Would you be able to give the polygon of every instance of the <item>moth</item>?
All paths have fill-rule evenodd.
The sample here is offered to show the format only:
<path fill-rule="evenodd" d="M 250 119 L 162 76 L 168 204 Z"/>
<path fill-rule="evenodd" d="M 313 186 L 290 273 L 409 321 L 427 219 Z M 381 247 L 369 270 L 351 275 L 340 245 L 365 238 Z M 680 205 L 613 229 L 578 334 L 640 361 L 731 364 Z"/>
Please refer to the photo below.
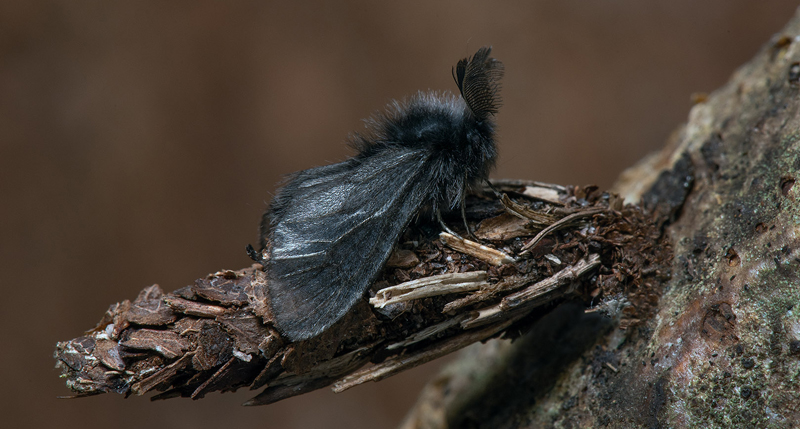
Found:
<path fill-rule="evenodd" d="M 435 215 L 442 225 L 440 212 L 462 207 L 468 188 L 487 179 L 497 155 L 494 117 L 500 105 L 500 82 L 504 69 L 502 63 L 490 56 L 491 47 L 483 47 L 472 56 L 459 61 L 452 72 L 460 94 L 420 92 L 404 102 L 391 102 L 385 111 L 365 121 L 367 131 L 350 139 L 358 154 L 342 162 L 297 172 L 289 176 L 272 201 L 261 222 L 261 251 L 258 255 L 248 246 L 250 256 L 262 263 L 267 274 L 268 292 L 276 327 L 288 340 L 297 341 L 314 337 L 341 319 L 375 281 L 404 230 L 421 211 Z"/>

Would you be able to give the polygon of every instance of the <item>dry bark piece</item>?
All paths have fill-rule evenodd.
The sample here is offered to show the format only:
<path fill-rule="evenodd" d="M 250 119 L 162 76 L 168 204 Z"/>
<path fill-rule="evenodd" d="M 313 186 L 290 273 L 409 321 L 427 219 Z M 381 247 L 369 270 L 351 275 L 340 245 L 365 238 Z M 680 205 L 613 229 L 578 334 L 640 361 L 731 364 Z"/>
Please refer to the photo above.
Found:
<path fill-rule="evenodd" d="M 165 300 L 166 304 L 172 308 L 173 310 L 187 315 L 207 318 L 211 318 L 222 315 L 226 311 L 224 307 L 213 305 L 200 303 L 176 297 L 167 297 Z"/>
<path fill-rule="evenodd" d="M 141 395 L 151 390 L 161 384 L 167 384 L 174 378 L 177 373 L 188 365 L 192 358 L 193 354 L 185 354 L 184 356 L 152 375 L 142 380 L 135 383 L 131 386 L 131 392 L 138 395 Z"/>
<path fill-rule="evenodd" d="M 351 372 L 364 365 L 369 359 L 369 353 L 374 350 L 377 343 L 353 351 L 349 353 L 328 361 L 320 365 L 311 373 L 298 376 L 288 376 L 277 380 L 260 394 L 243 404 L 244 406 L 266 405 L 287 398 L 328 386 L 340 377 Z"/>
<path fill-rule="evenodd" d="M 158 285 L 152 285 L 141 292 L 125 315 L 126 320 L 131 323 L 149 326 L 161 326 L 166 325 L 175 321 L 177 317 L 166 304 L 163 299 L 163 292 Z"/>
<path fill-rule="evenodd" d="M 404 249 L 396 249 L 387 261 L 385 266 L 388 268 L 411 268 L 417 265 L 420 261 L 416 254 L 412 251 Z"/>
<path fill-rule="evenodd" d="M 440 240 L 449 247 L 459 252 L 467 254 L 495 266 L 513 263 L 515 259 L 504 252 L 460 237 L 458 237 L 446 232 L 440 232 Z"/>
<path fill-rule="evenodd" d="M 94 355 L 98 357 L 101 363 L 112 370 L 121 371 L 125 370 L 125 363 L 121 355 L 120 344 L 115 341 L 108 339 L 101 339 L 96 342 L 95 347 Z"/>
<path fill-rule="evenodd" d="M 263 323 L 261 318 L 247 311 L 240 311 L 235 313 L 222 315 L 217 320 L 234 340 L 236 349 L 242 352 L 250 354 L 260 353 L 262 347 L 268 348 L 270 346 L 261 343 L 275 337 L 268 335 L 269 331 Z"/>
<path fill-rule="evenodd" d="M 196 337 L 197 347 L 196 352 L 192 360 L 193 366 L 197 371 L 207 371 L 225 363 L 233 357 L 233 349 L 234 341 L 232 337 L 227 334 L 220 324 L 212 321 L 206 321 L 203 325 L 199 333 Z"/>
<path fill-rule="evenodd" d="M 135 349 L 153 350 L 164 356 L 165 358 L 170 359 L 176 358 L 182 355 L 184 351 L 189 348 L 189 343 L 179 335 L 171 331 L 163 330 L 139 329 L 130 331 L 127 334 L 119 343 L 120 346 Z"/>
<path fill-rule="evenodd" d="M 480 239 L 492 241 L 507 241 L 518 237 L 529 236 L 541 230 L 528 220 L 520 218 L 507 212 L 495 217 L 487 219 L 481 222 L 474 233 Z"/>
<path fill-rule="evenodd" d="M 198 279 L 192 289 L 197 295 L 210 301 L 213 301 L 225 306 L 229 306 L 233 305 L 240 306 L 246 304 L 248 300 L 245 290 L 246 285 L 251 284 L 251 278 L 244 276 L 231 278 L 230 272 L 220 272 L 203 279 Z"/>
<path fill-rule="evenodd" d="M 476 342 L 483 341 L 499 333 L 510 325 L 511 321 L 480 330 L 464 333 L 443 342 L 409 355 L 400 356 L 369 368 L 356 372 L 336 382 L 333 387 L 334 392 L 338 393 L 368 381 L 379 381 L 400 372 L 417 366 L 460 349 Z"/>

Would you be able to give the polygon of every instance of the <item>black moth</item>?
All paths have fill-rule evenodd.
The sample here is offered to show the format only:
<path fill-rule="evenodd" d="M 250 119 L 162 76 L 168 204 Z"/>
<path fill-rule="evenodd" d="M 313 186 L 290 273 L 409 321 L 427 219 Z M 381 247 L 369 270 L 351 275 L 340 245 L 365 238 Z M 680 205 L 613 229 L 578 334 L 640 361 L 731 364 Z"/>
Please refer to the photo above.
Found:
<path fill-rule="evenodd" d="M 276 327 L 288 340 L 297 341 L 316 336 L 340 319 L 363 295 L 379 274 L 404 229 L 424 207 L 438 216 L 441 210 L 450 210 L 462 203 L 468 187 L 487 179 L 496 157 L 494 116 L 500 104 L 499 81 L 503 74 L 503 64 L 490 56 L 491 48 L 483 46 L 473 57 L 460 60 L 452 72 L 462 97 L 449 94 L 419 93 L 404 103 L 392 102 L 386 111 L 366 121 L 368 133 L 354 136 L 353 143 L 359 154 L 343 162 L 297 172 L 289 177 L 263 217 L 261 227 L 261 249 L 267 256 L 263 261 L 268 279 L 268 291 Z"/>

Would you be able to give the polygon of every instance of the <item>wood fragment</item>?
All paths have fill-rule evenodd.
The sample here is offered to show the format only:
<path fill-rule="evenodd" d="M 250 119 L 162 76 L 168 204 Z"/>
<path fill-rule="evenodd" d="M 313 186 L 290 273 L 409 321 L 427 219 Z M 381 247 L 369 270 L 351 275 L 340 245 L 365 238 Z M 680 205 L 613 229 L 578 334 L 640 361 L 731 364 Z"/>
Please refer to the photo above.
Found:
<path fill-rule="evenodd" d="M 601 208 L 594 208 L 580 211 L 564 217 L 555 223 L 544 229 L 522 247 L 521 255 L 527 254 L 530 250 L 546 236 L 551 233 L 562 228 L 564 228 L 571 225 L 572 223 L 605 211 L 605 208 L 599 207 Z"/>
<path fill-rule="evenodd" d="M 126 338 L 119 342 L 119 345 L 129 348 L 138 349 L 154 350 L 168 359 L 175 358 L 181 356 L 183 351 L 189 349 L 189 343 L 177 334 L 171 331 L 163 330 L 141 329 L 129 333 Z"/>
<path fill-rule="evenodd" d="M 520 179 L 492 179 L 491 182 L 493 186 L 502 190 L 504 189 L 519 188 L 526 188 L 541 189 L 541 192 L 550 191 L 556 191 L 560 198 L 553 204 L 563 204 L 563 200 L 569 194 L 569 188 L 562 185 L 537 181 Z"/>
<path fill-rule="evenodd" d="M 152 285 L 141 292 L 125 314 L 125 318 L 128 323 L 132 323 L 149 326 L 162 326 L 175 321 L 177 317 L 166 304 L 162 299 L 164 294 L 159 285 Z"/>
<path fill-rule="evenodd" d="M 357 362 L 361 362 L 365 356 L 368 356 L 370 352 L 376 348 L 381 342 L 376 342 L 321 363 L 314 367 L 311 371 L 301 374 L 293 374 L 285 373 L 271 384 L 275 386 L 290 385 L 299 385 L 319 378 L 340 377 L 344 373 L 349 371 Z"/>
<path fill-rule="evenodd" d="M 409 250 L 405 249 L 397 249 L 392 253 L 390 257 L 386 263 L 386 267 L 393 268 L 411 268 L 416 266 L 420 262 L 419 259 L 415 253 Z"/>
<path fill-rule="evenodd" d="M 509 255 L 499 250 L 465 239 L 458 237 L 446 232 L 441 232 L 439 236 L 441 241 L 449 247 L 456 251 L 470 255 L 488 263 L 497 266 L 513 263 L 516 260 Z"/>
<path fill-rule="evenodd" d="M 504 193 L 501 197 L 501 201 L 507 212 L 521 219 L 528 220 L 540 229 L 542 229 L 556 222 L 560 218 L 552 214 L 533 210 L 527 206 L 515 202 Z"/>
<path fill-rule="evenodd" d="M 475 271 L 475 272 L 443 274 L 410 281 L 394 286 L 384 288 L 378 291 L 375 297 L 369 299 L 369 303 L 376 307 L 382 308 L 388 305 L 422 298 L 447 294 L 458 293 L 476 290 L 488 284 L 486 281 L 487 275 L 485 271 Z"/>
<path fill-rule="evenodd" d="M 111 369 L 119 371 L 123 371 L 125 368 L 125 363 L 121 356 L 120 345 L 118 342 L 108 339 L 102 339 L 97 341 L 95 348 L 96 355 L 100 360 L 102 364 Z"/>
<path fill-rule="evenodd" d="M 526 196 L 556 205 L 565 205 L 561 199 L 561 197 L 565 191 L 563 187 L 557 188 L 537 186 L 526 186 L 522 194 Z"/>
<path fill-rule="evenodd" d="M 474 233 L 477 238 L 494 242 L 499 241 L 503 242 L 520 237 L 528 237 L 538 232 L 546 226 L 535 225 L 530 221 L 508 213 L 503 213 L 495 217 L 487 219 L 480 223 Z"/>
<path fill-rule="evenodd" d="M 528 311 L 532 307 L 539 303 L 539 299 L 550 299 L 549 295 L 561 287 L 570 283 L 599 265 L 599 255 L 593 254 L 574 265 L 563 269 L 554 275 L 530 286 L 521 291 L 508 296 L 495 305 L 478 310 L 473 317 L 462 322 L 463 329 L 469 329 L 506 319 L 515 317 L 520 312 Z M 570 290 L 560 290 L 560 295 L 566 294 Z"/>
<path fill-rule="evenodd" d="M 210 377 L 202 384 L 194 390 L 189 398 L 196 399 L 200 398 L 207 393 L 213 390 L 214 385 L 219 383 L 231 369 L 237 359 L 232 357 Z"/>
<path fill-rule="evenodd" d="M 249 406 L 266 405 L 288 397 L 294 396 L 321 388 L 329 385 L 339 378 L 351 372 L 364 365 L 368 360 L 369 354 L 377 345 L 377 343 L 359 349 L 324 363 L 317 368 L 311 373 L 300 375 L 289 375 L 275 380 L 273 384 L 258 395 L 247 401 L 242 405 Z"/>
<path fill-rule="evenodd" d="M 141 395 L 151 390 L 160 384 L 168 382 L 180 370 L 187 366 L 187 364 L 192 360 L 193 353 L 187 353 L 179 359 L 152 375 L 138 382 L 134 383 L 131 387 L 132 394 Z"/>
<path fill-rule="evenodd" d="M 425 340 L 435 336 L 440 333 L 450 328 L 460 324 L 469 315 L 463 314 L 458 316 L 448 319 L 438 324 L 430 326 L 415 334 L 410 336 L 404 340 L 396 343 L 391 344 L 386 347 L 387 350 L 393 350 L 402 348 Z"/>
<path fill-rule="evenodd" d="M 531 286 L 523 290 L 512 294 L 503 298 L 500 304 L 502 310 L 509 310 L 524 305 L 529 302 L 546 294 L 552 292 L 559 287 L 572 282 L 593 269 L 599 265 L 600 261 L 599 255 L 595 254 L 591 254 L 574 265 L 563 269 L 554 275 Z"/>
<path fill-rule="evenodd" d="M 487 301 L 500 294 L 518 289 L 539 279 L 539 277 L 531 276 L 510 276 L 494 284 L 488 286 L 465 297 L 454 300 L 446 304 L 441 313 L 452 313 L 468 306 Z"/>
<path fill-rule="evenodd" d="M 226 312 L 226 308 L 213 305 L 199 303 L 181 298 L 173 297 L 165 298 L 166 304 L 176 311 L 182 313 L 193 316 L 209 318 L 214 318 L 223 314 Z"/>
<path fill-rule="evenodd" d="M 512 322 L 506 322 L 477 331 L 466 332 L 444 342 L 412 354 L 394 358 L 364 370 L 358 371 L 334 383 L 333 391 L 338 393 L 368 381 L 378 381 L 400 372 L 417 366 L 460 349 L 475 342 L 486 340 L 508 327 Z"/>
<path fill-rule="evenodd" d="M 279 376 L 283 369 L 281 365 L 282 360 L 285 358 L 288 349 L 284 349 L 283 353 L 277 353 L 272 356 L 268 362 L 254 380 L 250 388 L 251 390 L 255 390 L 261 388 L 274 379 Z"/>
<path fill-rule="evenodd" d="M 241 405 L 249 407 L 253 406 L 268 405 L 279 401 L 285 399 L 303 394 L 329 386 L 336 378 L 318 378 L 296 385 L 281 385 L 266 388 L 263 392 L 247 401 Z M 360 365 L 366 362 L 359 362 Z"/>

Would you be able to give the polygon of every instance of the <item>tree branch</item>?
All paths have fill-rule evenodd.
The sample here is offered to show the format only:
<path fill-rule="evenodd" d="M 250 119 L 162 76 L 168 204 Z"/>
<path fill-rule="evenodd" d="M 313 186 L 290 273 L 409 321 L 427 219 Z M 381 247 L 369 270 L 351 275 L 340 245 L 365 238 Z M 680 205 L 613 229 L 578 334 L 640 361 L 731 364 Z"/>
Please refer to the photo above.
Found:
<path fill-rule="evenodd" d="M 468 199 L 468 218 L 479 225 L 475 233 L 485 244 L 476 243 L 444 233 L 438 236 L 428 224 L 410 228 L 370 293 L 371 298 L 358 303 L 345 318 L 317 337 L 291 344 L 272 328 L 266 277 L 259 264 L 241 270 L 217 272 L 166 295 L 156 284 L 142 291 L 136 300 L 112 305 L 97 326 L 79 338 L 57 344 L 56 358 L 70 389 L 83 396 L 104 392 L 141 395 L 156 390 L 155 400 L 180 396 L 198 399 L 213 391 L 230 391 L 241 387 L 266 388 L 245 405 L 262 405 L 331 385 L 336 393 L 368 381 L 377 381 L 474 343 L 494 337 L 515 338 L 561 301 L 577 300 L 589 306 L 607 298 L 624 299 L 628 304 L 622 322 L 626 327 L 648 318 L 671 256 L 654 219 L 635 206 L 622 206 L 621 200 L 594 187 L 571 188 L 528 182 L 495 182 L 504 195 L 501 202 L 487 189 Z"/>

